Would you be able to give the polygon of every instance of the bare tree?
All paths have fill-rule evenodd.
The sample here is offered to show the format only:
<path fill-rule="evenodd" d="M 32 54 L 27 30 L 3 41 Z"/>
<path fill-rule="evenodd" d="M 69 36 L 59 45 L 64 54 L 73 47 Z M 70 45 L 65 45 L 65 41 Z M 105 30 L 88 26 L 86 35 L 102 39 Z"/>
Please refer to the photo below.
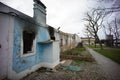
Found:
<path fill-rule="evenodd" d="M 120 12 L 120 0 L 98 0 L 96 1 L 107 3 L 111 2 L 112 3 L 111 7 L 110 7 L 99 9 L 97 10 L 103 10 L 109 13 Z"/>
<path fill-rule="evenodd" d="M 105 41 L 106 45 L 106 46 L 113 47 L 113 37 L 112 28 L 112 24 L 107 22 L 106 27 L 104 24 L 103 27 L 106 37 L 106 41 L 105 39 L 106 43 Z"/>
<path fill-rule="evenodd" d="M 89 45 L 90 46 L 91 41 L 90 40 L 92 36 L 90 33 L 89 31 L 88 33 L 88 29 L 87 25 L 85 25 L 86 27 L 85 32 L 85 36 L 87 36 Z"/>
<path fill-rule="evenodd" d="M 120 25 L 120 17 L 118 15 L 117 18 L 116 17 L 114 21 L 107 20 L 109 21 L 109 23 L 107 23 L 107 25 L 104 25 L 102 24 L 103 27 L 106 35 L 114 35 L 115 41 L 116 43 L 118 42 L 118 39 L 120 38 L 120 28 L 119 27 L 120 27 L 119 25 Z M 106 8 L 106 7 L 105 8 L 97 8 L 97 9 L 95 9 L 97 12 L 105 12 L 105 14 L 101 15 L 104 16 L 104 17 L 110 14 L 111 15 L 114 14 L 115 15 L 115 14 L 118 14 L 120 12 L 120 0 L 96 0 L 100 2 L 101 1 L 106 3 L 106 2 L 112 2 L 113 4 L 112 5 Z M 115 16 L 111 16 L 113 19 Z M 117 46 L 117 43 L 116 46 Z M 117 18 L 119 18 L 117 19 Z M 107 29 L 105 30 L 105 29 Z M 100 19 L 101 19 L 101 18 Z M 119 19 L 119 20 L 118 19 Z M 107 31 L 106 31 L 107 30 Z"/>
<path fill-rule="evenodd" d="M 118 41 L 119 37 L 120 39 L 120 26 L 119 19 L 115 18 L 115 19 L 108 23 L 107 21 L 107 26 L 104 26 L 105 34 L 108 35 L 113 35 L 115 40 L 115 44 L 116 42 L 115 46 L 118 47 L 118 43 L 117 45 Z M 118 16 L 118 18 L 119 18 L 119 17 Z"/>
<path fill-rule="evenodd" d="M 96 48 L 96 44 L 98 41 L 101 47 L 101 49 L 103 49 L 102 44 L 99 38 L 98 33 L 98 32 L 102 26 L 103 21 L 105 16 L 106 16 L 103 10 L 99 10 L 95 9 L 90 13 L 90 12 L 85 15 L 87 16 L 83 19 L 89 23 L 86 25 L 86 29 L 95 39 L 95 46 Z"/>
<path fill-rule="evenodd" d="M 112 35 L 112 24 L 111 23 L 107 22 L 107 25 L 106 26 L 105 25 L 103 25 L 103 29 L 104 29 L 105 35 Z M 107 27 L 106 27 L 107 26 Z"/>
<path fill-rule="evenodd" d="M 112 21 L 114 25 L 112 28 L 112 32 L 114 36 L 115 40 L 115 46 L 118 47 L 118 43 L 117 45 L 118 41 L 119 37 L 120 39 L 120 26 L 118 26 L 117 18 L 115 18 L 114 21 Z"/>

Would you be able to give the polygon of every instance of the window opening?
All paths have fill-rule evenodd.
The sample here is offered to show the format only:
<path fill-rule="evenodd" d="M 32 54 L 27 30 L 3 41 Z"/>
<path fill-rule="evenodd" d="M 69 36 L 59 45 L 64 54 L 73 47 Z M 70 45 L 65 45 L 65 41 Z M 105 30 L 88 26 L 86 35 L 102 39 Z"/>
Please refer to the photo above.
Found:
<path fill-rule="evenodd" d="M 63 39 L 61 39 L 60 42 L 60 46 L 63 46 Z"/>
<path fill-rule="evenodd" d="M 50 26 L 48 28 L 51 40 L 55 40 L 54 32 L 54 28 Z"/>
<path fill-rule="evenodd" d="M 66 38 L 66 46 L 68 44 L 68 40 Z"/>
<path fill-rule="evenodd" d="M 35 34 L 36 33 L 32 32 L 23 31 L 23 54 L 25 54 L 33 52 L 33 42 L 35 38 Z"/>

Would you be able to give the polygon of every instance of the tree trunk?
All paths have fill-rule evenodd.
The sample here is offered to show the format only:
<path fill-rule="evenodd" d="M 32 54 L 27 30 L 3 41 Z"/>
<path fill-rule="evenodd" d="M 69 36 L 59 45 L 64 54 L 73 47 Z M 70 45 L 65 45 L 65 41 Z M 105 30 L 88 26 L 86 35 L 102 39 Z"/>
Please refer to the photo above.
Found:
<path fill-rule="evenodd" d="M 103 48 L 102 43 L 98 36 L 97 35 L 97 39 L 99 43 L 101 51 Z"/>
<path fill-rule="evenodd" d="M 90 37 L 87 39 L 89 39 L 88 41 L 89 43 L 89 47 L 90 45 Z"/>
<path fill-rule="evenodd" d="M 102 42 L 99 40 L 99 44 L 102 51 L 103 49 Z"/>
<path fill-rule="evenodd" d="M 115 46 L 118 47 L 118 39 L 116 37 L 115 42 L 116 42 Z"/>
<path fill-rule="evenodd" d="M 95 49 L 96 47 L 96 37 L 95 40 L 94 44 L 95 42 Z"/>

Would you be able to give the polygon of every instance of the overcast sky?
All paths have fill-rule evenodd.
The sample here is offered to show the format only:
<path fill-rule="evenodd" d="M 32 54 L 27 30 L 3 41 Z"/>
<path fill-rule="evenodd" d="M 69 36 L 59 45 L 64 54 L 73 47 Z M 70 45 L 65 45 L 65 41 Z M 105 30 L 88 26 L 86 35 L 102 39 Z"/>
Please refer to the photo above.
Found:
<path fill-rule="evenodd" d="M 98 3 L 97 4 L 96 0 L 41 0 L 45 5 L 47 7 L 46 11 L 47 9 L 47 24 L 54 27 L 55 28 L 61 27 L 60 30 L 61 30 L 68 33 L 79 33 L 79 36 L 82 37 L 84 32 L 84 23 L 83 19 L 85 15 L 84 14 L 88 11 L 94 7 L 96 7 L 100 5 L 103 5 Z M 33 0 L 0 0 L 2 2 L 22 12 L 30 16 L 33 16 Z M 108 6 L 110 5 L 108 4 L 103 4 Z"/>

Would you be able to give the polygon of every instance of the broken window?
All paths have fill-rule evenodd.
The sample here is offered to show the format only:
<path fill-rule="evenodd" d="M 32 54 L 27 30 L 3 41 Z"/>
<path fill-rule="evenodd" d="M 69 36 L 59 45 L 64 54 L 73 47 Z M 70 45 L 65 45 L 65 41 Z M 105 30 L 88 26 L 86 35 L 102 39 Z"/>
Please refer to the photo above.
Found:
<path fill-rule="evenodd" d="M 33 43 L 35 38 L 35 34 L 36 33 L 32 32 L 23 31 L 23 54 L 25 54 L 33 52 Z"/>
<path fill-rule="evenodd" d="M 55 40 L 54 32 L 54 28 L 50 26 L 48 28 L 51 40 Z"/>
<path fill-rule="evenodd" d="M 63 39 L 60 39 L 60 46 L 63 46 Z"/>
<path fill-rule="evenodd" d="M 66 46 L 68 44 L 68 40 L 66 38 Z"/>
<path fill-rule="evenodd" d="M 71 37 L 74 39 L 75 39 L 75 34 Z"/>

